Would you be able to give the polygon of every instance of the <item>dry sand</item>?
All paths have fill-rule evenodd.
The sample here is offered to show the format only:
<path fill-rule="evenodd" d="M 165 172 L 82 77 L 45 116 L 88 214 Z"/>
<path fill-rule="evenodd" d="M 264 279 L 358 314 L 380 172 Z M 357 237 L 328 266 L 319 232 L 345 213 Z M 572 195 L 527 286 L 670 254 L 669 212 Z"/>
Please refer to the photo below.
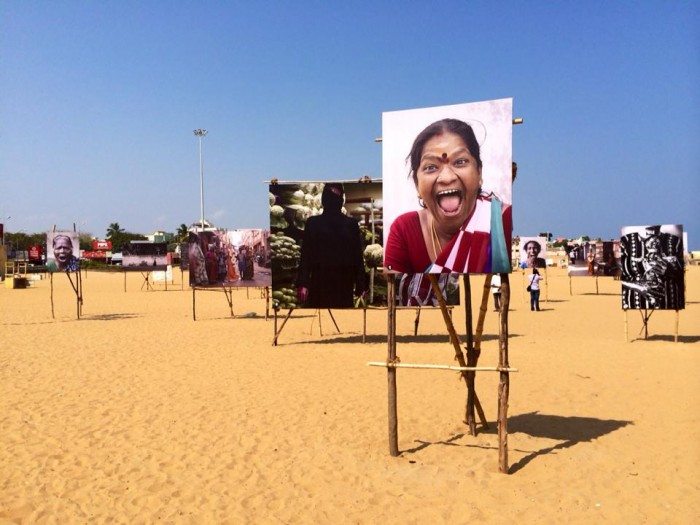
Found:
<path fill-rule="evenodd" d="M 386 371 L 366 366 L 366 362 L 386 358 L 386 311 L 368 314 L 368 344 L 361 344 L 362 312 L 334 311 L 342 332 L 336 335 L 325 312 L 322 337 L 309 312 L 300 312 L 286 325 L 278 347 L 271 346 L 273 323 L 264 319 L 265 303 L 256 291 L 234 291 L 236 315 L 255 312 L 257 317 L 228 319 L 228 307 L 222 292 L 197 293 L 197 322 L 191 318 L 191 292 L 170 286 L 168 291 L 139 291 L 139 274 L 130 274 L 126 294 L 121 275 L 90 272 L 84 282 L 84 319 L 76 321 L 74 296 L 65 275 L 54 276 L 56 319 L 51 318 L 48 279 L 25 290 L 0 289 L 0 523 L 149 522 L 198 523 L 466 523 L 477 519 L 489 522 L 609 522 L 696 523 L 700 516 L 699 467 L 700 267 L 687 271 L 688 305 L 680 317 L 680 342 L 674 344 L 675 312 L 654 312 L 649 340 L 624 341 L 624 316 L 620 306 L 619 282 L 600 278 L 598 296 L 593 278 L 576 278 L 569 296 L 569 280 L 561 270 L 548 271 L 548 301 L 541 313 L 531 312 L 523 300 L 521 275 L 515 273 L 510 329 L 510 361 L 520 372 L 512 374 L 509 416 L 510 475 L 499 474 L 496 426 L 471 438 L 462 423 L 466 388 L 453 371 L 398 370 L 400 458 L 388 456 Z M 398 354 L 404 362 L 454 363 L 439 311 L 423 312 L 418 338 L 412 335 L 414 314 L 399 312 Z M 490 422 L 496 420 L 497 373 L 481 373 L 476 386 Z M 489 311 L 480 365 L 497 363 L 496 315 Z M 631 337 L 642 327 L 637 312 L 629 312 Z M 473 277 L 475 303 L 484 278 Z M 456 327 L 464 327 L 464 312 L 455 311 Z"/>

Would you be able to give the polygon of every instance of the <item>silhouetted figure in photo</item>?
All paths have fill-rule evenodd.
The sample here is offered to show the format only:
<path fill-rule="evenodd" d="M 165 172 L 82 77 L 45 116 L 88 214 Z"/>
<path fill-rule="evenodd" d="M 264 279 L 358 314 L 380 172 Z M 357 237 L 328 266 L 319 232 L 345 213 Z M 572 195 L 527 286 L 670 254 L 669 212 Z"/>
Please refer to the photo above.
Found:
<path fill-rule="evenodd" d="M 341 184 L 329 183 L 324 186 L 322 196 L 323 214 L 309 218 L 306 223 L 301 251 L 300 266 L 296 283 L 299 303 L 308 307 L 323 308 L 348 308 L 354 306 L 353 290 L 359 297 L 364 291 L 365 279 L 361 237 L 357 220 L 343 214 L 341 210 L 344 200 L 344 190 Z"/>

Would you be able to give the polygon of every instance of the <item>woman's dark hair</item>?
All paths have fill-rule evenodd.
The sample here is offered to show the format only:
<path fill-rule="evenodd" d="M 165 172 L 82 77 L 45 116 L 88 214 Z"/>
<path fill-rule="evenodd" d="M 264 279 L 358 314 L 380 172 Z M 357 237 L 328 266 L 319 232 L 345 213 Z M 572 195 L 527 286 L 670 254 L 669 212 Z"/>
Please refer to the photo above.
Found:
<path fill-rule="evenodd" d="M 538 254 L 540 253 L 542 248 L 539 242 L 534 240 L 530 240 L 526 242 L 523 249 L 527 251 L 529 245 L 532 244 L 537 246 Z"/>
<path fill-rule="evenodd" d="M 432 123 L 422 131 L 415 139 L 407 159 L 410 160 L 411 169 L 409 174 L 417 186 L 417 170 L 419 166 L 424 147 L 426 142 L 436 136 L 442 135 L 446 133 L 452 133 L 459 136 L 463 140 L 471 155 L 475 158 L 478 168 L 482 169 L 482 162 L 480 156 L 480 147 L 477 141 L 472 127 L 468 124 L 460 120 L 448 118 Z"/>
<path fill-rule="evenodd" d="M 539 275 L 539 270 L 538 272 L 537 268 L 533 268 L 533 275 Z"/>

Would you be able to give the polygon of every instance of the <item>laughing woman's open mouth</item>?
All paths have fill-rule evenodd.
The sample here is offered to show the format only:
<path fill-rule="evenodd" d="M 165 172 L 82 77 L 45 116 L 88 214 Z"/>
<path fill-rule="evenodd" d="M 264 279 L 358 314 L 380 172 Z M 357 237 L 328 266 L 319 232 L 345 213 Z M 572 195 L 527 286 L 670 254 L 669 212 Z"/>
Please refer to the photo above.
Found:
<path fill-rule="evenodd" d="M 435 199 L 441 211 L 447 216 L 454 216 L 460 213 L 463 201 L 463 190 L 455 188 L 453 189 L 442 190 L 437 193 Z"/>

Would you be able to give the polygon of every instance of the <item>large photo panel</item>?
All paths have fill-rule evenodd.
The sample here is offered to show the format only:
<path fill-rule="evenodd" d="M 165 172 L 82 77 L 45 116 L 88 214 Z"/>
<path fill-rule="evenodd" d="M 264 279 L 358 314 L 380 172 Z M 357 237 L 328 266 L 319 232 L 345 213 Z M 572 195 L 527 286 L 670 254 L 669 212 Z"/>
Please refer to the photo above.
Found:
<path fill-rule="evenodd" d="M 622 228 L 620 244 L 621 249 L 622 285 L 622 309 L 664 309 L 679 310 L 685 308 L 684 283 L 683 231 L 682 225 L 652 225 L 648 226 L 634 226 Z"/>
<path fill-rule="evenodd" d="M 277 309 L 296 308 L 345 308 L 386 305 L 386 280 L 378 269 L 382 267 L 383 253 L 382 241 L 383 220 L 382 185 L 378 182 L 311 182 L 307 183 L 278 183 L 269 185 L 271 267 L 273 307 Z"/>
<path fill-rule="evenodd" d="M 73 231 L 53 231 L 47 233 L 47 256 L 46 267 L 48 272 L 74 272 L 79 270 L 79 240 L 78 233 Z"/>
<path fill-rule="evenodd" d="M 524 269 L 527 268 L 546 268 L 547 244 L 547 238 L 543 236 L 539 236 L 537 237 L 520 237 L 519 250 L 519 266 Z"/>
<path fill-rule="evenodd" d="M 166 271 L 168 266 L 167 255 L 167 243 L 159 243 L 147 241 L 131 241 L 122 247 L 122 270 L 127 271 Z"/>
<path fill-rule="evenodd" d="M 186 264 L 189 269 L 189 284 L 194 287 L 218 287 L 222 286 L 249 287 L 271 287 L 269 231 L 264 229 L 250 229 L 210 230 L 189 234 L 188 243 L 185 253 Z"/>
<path fill-rule="evenodd" d="M 384 267 L 389 271 L 403 273 L 506 273 L 511 271 L 510 252 L 512 228 L 512 98 L 498 100 L 382 113 L 382 140 L 384 196 L 385 209 L 384 220 Z"/>
<path fill-rule="evenodd" d="M 575 243 L 568 246 L 568 268 L 567 272 L 570 277 L 591 276 L 606 276 L 619 277 L 621 273 L 620 248 L 620 241 L 602 241 L 587 241 L 579 243 Z"/>

